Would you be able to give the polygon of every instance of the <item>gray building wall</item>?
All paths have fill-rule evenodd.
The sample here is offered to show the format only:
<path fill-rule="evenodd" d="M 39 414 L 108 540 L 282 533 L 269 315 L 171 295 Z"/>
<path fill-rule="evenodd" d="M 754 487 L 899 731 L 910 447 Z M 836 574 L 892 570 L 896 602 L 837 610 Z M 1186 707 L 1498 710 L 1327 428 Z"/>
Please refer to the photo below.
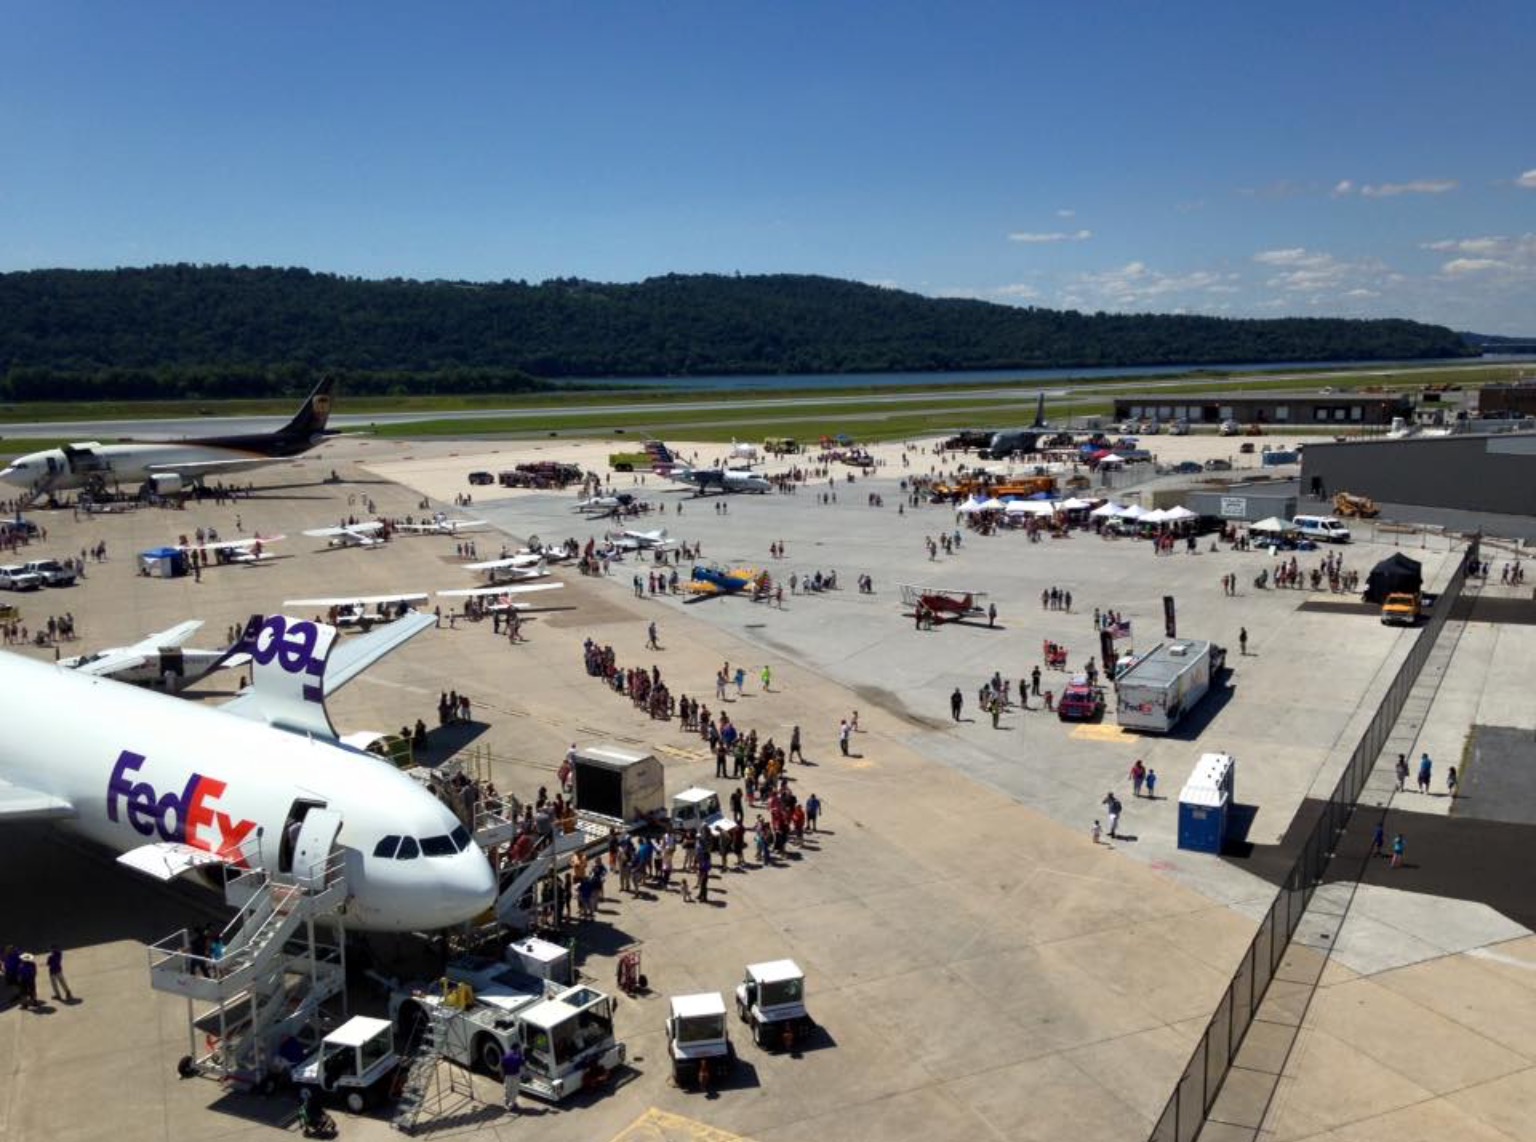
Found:
<path fill-rule="evenodd" d="M 1184 499 L 1185 506 L 1198 514 L 1239 522 L 1253 523 L 1274 516 L 1287 520 L 1297 514 L 1298 497 L 1293 493 L 1283 493 L 1252 487 L 1235 486 L 1223 491 L 1199 491 L 1189 493 Z"/>
<path fill-rule="evenodd" d="M 1512 433 L 1488 436 L 1462 435 L 1440 438 L 1419 438 L 1342 443 L 1308 443 L 1303 455 L 1301 488 L 1303 495 L 1310 494 L 1314 479 L 1320 479 L 1326 497 L 1342 491 L 1369 496 L 1379 501 L 1467 511 L 1536 516 L 1536 434 Z"/>

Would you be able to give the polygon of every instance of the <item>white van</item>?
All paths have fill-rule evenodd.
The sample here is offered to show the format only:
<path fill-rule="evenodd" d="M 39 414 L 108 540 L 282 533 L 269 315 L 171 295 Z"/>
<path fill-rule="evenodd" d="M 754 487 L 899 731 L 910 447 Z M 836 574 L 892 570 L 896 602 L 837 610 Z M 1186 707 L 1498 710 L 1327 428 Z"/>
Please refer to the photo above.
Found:
<path fill-rule="evenodd" d="M 1336 516 L 1298 515 L 1292 519 L 1292 523 L 1298 530 L 1302 537 L 1320 542 L 1349 543 L 1352 537 L 1348 528 Z"/>

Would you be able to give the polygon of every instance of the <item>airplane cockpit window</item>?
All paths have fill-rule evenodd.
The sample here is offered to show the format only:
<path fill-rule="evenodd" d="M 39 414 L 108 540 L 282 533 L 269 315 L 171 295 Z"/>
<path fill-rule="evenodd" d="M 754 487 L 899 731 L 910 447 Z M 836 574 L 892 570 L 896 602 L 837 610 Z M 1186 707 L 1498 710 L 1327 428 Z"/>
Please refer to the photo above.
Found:
<path fill-rule="evenodd" d="M 394 859 L 401 843 L 401 837 L 397 835 L 385 836 L 377 845 L 373 855 L 379 858 Z"/>
<path fill-rule="evenodd" d="M 463 825 L 459 825 L 451 834 L 451 838 L 456 847 L 457 851 L 462 852 L 468 847 L 471 841 L 470 835 L 467 829 Z"/>
<path fill-rule="evenodd" d="M 421 839 L 420 844 L 423 855 L 430 857 L 439 857 L 456 855 L 457 850 L 453 840 L 447 835 L 440 835 Z"/>
<path fill-rule="evenodd" d="M 407 860 L 417 858 L 420 854 L 417 840 L 411 837 L 403 837 L 396 859 Z"/>

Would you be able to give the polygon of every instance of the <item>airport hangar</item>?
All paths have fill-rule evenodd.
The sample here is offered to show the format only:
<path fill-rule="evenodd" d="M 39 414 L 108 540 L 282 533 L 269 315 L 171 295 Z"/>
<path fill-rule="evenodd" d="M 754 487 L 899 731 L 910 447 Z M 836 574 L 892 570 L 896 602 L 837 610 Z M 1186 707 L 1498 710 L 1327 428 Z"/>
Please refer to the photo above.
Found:
<path fill-rule="evenodd" d="M 1467 513 L 1475 517 L 1469 521 L 1487 534 L 1515 538 L 1536 538 L 1536 432 L 1474 433 L 1328 443 L 1309 442 L 1302 455 L 1302 495 L 1325 500 L 1342 491 L 1371 497 L 1384 505 L 1403 506 L 1417 510 L 1407 513 L 1392 512 L 1392 517 L 1437 522 L 1434 513 Z"/>
<path fill-rule="evenodd" d="M 1322 426 L 1357 427 L 1365 425 L 1387 427 L 1397 417 L 1412 418 L 1414 405 L 1406 394 L 1353 392 L 1337 393 L 1236 392 L 1232 393 L 1174 395 L 1169 393 L 1115 396 L 1113 420 L 1187 421 L 1192 425 L 1216 425 L 1229 420 L 1282 427 Z"/>

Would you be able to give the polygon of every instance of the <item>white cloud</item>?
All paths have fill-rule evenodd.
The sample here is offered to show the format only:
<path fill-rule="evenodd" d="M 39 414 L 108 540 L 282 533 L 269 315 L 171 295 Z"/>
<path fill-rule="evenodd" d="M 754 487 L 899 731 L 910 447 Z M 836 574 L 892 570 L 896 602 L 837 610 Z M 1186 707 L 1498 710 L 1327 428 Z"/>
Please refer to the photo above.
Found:
<path fill-rule="evenodd" d="M 1536 189 L 1536 167 L 1521 174 L 1515 181 L 1518 186 L 1528 189 Z"/>
<path fill-rule="evenodd" d="M 1075 218 L 1077 213 L 1075 209 L 1060 209 L 1055 212 L 1057 217 L 1064 219 L 1068 219 Z"/>
<path fill-rule="evenodd" d="M 1226 294 L 1233 291 L 1225 276 L 1215 271 L 1199 270 L 1181 274 L 1171 274 L 1156 270 L 1141 261 L 1132 261 L 1116 269 L 1081 274 L 1072 280 L 1063 296 L 1063 302 L 1077 309 L 1087 306 L 1116 310 L 1152 308 L 1165 312 L 1180 307 L 1195 310 L 1211 307 L 1204 297 L 1211 294 Z M 1194 295 L 1180 301 L 1180 295 Z"/>
<path fill-rule="evenodd" d="M 1010 241 L 1029 244 L 1041 244 L 1086 241 L 1092 238 L 1092 231 L 1087 229 L 1082 229 L 1072 232 L 1014 232 L 1007 235 Z"/>
<path fill-rule="evenodd" d="M 1363 288 L 1355 288 L 1345 292 L 1344 296 L 1349 298 L 1366 299 L 1380 297 L 1381 291 Z"/>
<path fill-rule="evenodd" d="M 1015 283 L 999 287 L 992 291 L 995 296 L 1013 300 L 1035 300 L 1042 296 L 1040 290 L 1034 286 L 1023 283 Z"/>
<path fill-rule="evenodd" d="M 1427 194 L 1436 195 L 1446 193 L 1456 189 L 1459 184 L 1456 180 L 1416 180 L 1403 183 L 1364 184 L 1359 190 L 1363 197 L 1391 197 L 1409 194 Z"/>
<path fill-rule="evenodd" d="M 1440 252 L 1454 252 L 1481 255 L 1497 252 L 1507 246 L 1509 239 L 1502 237 L 1481 237 L 1464 239 L 1447 239 L 1422 244 L 1423 249 Z"/>
<path fill-rule="evenodd" d="M 1331 193 L 1333 197 L 1343 197 L 1353 193 L 1356 188 L 1354 183 L 1351 180 L 1345 179 L 1338 182 L 1333 189 Z"/>
<path fill-rule="evenodd" d="M 1309 251 L 1304 248 L 1297 247 L 1262 251 L 1252 257 L 1254 261 L 1265 265 L 1291 267 L 1313 267 L 1326 266 L 1333 261 L 1331 255 Z"/>
<path fill-rule="evenodd" d="M 1446 262 L 1442 267 L 1442 272 L 1448 275 L 1455 276 L 1512 268 L 1509 263 L 1490 258 L 1459 258 Z"/>

